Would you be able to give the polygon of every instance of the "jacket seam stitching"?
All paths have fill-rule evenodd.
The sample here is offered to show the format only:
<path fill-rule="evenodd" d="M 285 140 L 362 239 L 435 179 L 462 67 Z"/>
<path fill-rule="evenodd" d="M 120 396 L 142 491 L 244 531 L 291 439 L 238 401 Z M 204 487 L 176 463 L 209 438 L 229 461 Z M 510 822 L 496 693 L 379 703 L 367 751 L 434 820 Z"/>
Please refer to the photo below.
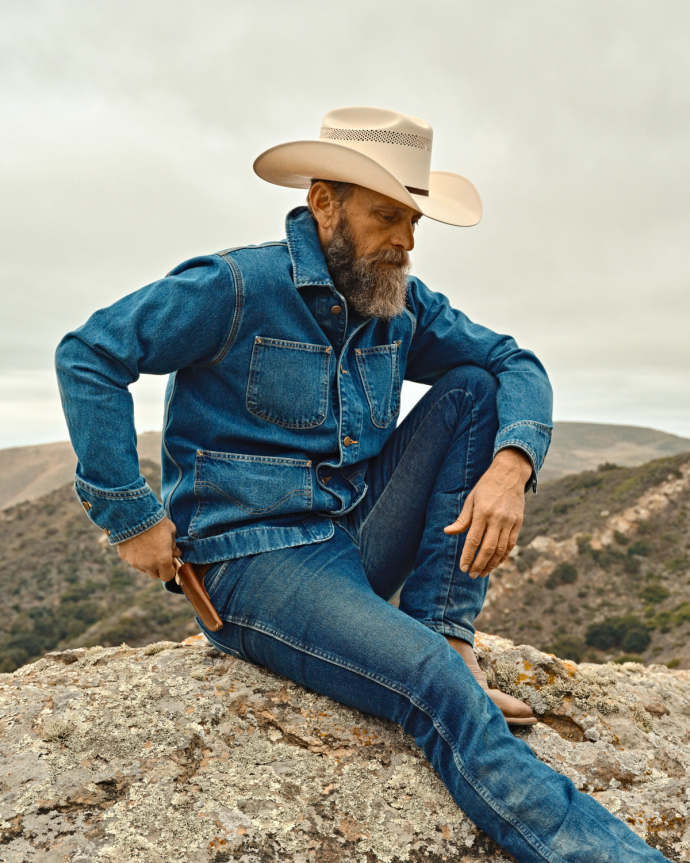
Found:
<path fill-rule="evenodd" d="M 500 430 L 499 436 L 517 427 L 524 426 L 533 427 L 538 430 L 551 437 L 552 431 L 550 427 L 536 421 L 522 420 L 512 423 Z"/>
<path fill-rule="evenodd" d="M 147 485 L 143 486 L 142 488 L 126 492 L 115 492 L 98 489 L 78 478 L 75 478 L 75 486 L 100 498 L 117 500 L 145 498 L 149 495 L 156 497 L 152 489 Z"/>
<path fill-rule="evenodd" d="M 149 518 L 147 521 L 143 522 L 135 527 L 131 528 L 126 531 L 116 534 L 111 534 L 109 537 L 109 544 L 114 545 L 140 534 L 161 521 L 165 518 L 165 512 L 159 513 L 154 517 Z"/>
<path fill-rule="evenodd" d="M 223 360 L 236 338 L 240 323 L 244 304 L 243 281 L 240 269 L 236 263 L 226 255 L 218 255 L 226 264 L 231 274 L 235 296 L 235 303 L 231 325 L 224 343 L 221 348 L 218 354 L 202 367 L 209 367 L 218 364 Z"/>
<path fill-rule="evenodd" d="M 183 473 L 181 465 L 175 459 L 168 448 L 166 440 L 166 433 L 169 423 L 170 408 L 177 388 L 177 372 L 174 372 L 172 385 L 170 395 L 165 406 L 165 412 L 162 439 L 162 445 L 168 457 L 177 468 L 178 472 L 178 477 L 174 486 L 166 498 L 164 506 L 167 517 L 174 521 L 172 518 L 172 499 L 174 494 L 177 490 L 183 478 Z"/>

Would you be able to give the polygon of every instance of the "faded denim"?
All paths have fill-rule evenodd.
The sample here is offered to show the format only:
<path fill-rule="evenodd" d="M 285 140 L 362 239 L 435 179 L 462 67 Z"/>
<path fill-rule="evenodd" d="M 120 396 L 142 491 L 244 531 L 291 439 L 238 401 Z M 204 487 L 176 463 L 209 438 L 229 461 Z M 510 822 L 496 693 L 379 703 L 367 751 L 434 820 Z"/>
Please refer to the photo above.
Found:
<path fill-rule="evenodd" d="M 193 563 L 213 562 L 266 551 L 324 541 L 333 536 L 333 518 L 349 514 L 366 497 L 372 481 L 366 465 L 379 455 L 396 428 L 402 379 L 433 385 L 453 368 L 474 367 L 491 375 L 497 383 L 498 427 L 491 445 L 493 453 L 509 445 L 523 449 L 533 464 L 532 486 L 548 448 L 551 431 L 551 389 L 545 371 L 535 356 L 509 338 L 475 324 L 413 276 L 409 279 L 407 310 L 389 322 L 352 315 L 330 279 L 311 215 L 301 206 L 287 216 L 285 241 L 235 249 L 187 261 L 156 282 L 95 313 L 84 325 L 64 338 L 56 352 L 57 371 L 66 419 L 78 459 L 76 492 L 93 522 L 108 532 L 111 545 L 138 535 L 167 515 L 175 522 L 185 559 Z M 164 509 L 139 473 L 129 387 L 142 374 L 169 375 L 165 409 L 162 460 Z"/>
<path fill-rule="evenodd" d="M 457 568 L 465 536 L 447 537 L 441 529 L 453 520 L 474 484 L 491 460 L 497 423 L 495 378 L 480 369 L 465 366 L 447 373 L 424 397 L 368 466 L 369 493 L 354 510 L 336 520 L 335 535 L 326 542 L 254 555 L 217 564 L 205 576 L 210 597 L 225 623 L 221 631 L 205 634 L 220 650 L 266 667 L 343 704 L 394 721 L 414 737 L 460 807 L 475 823 L 523 863 L 650 863 L 665 859 L 592 798 L 577 791 L 572 782 L 538 760 L 526 744 L 511 734 L 502 715 L 478 685 L 460 656 L 449 646 L 443 634 L 473 640 L 473 621 L 483 602 L 489 579 L 472 579 Z M 404 582 L 399 610 L 386 602 Z"/>

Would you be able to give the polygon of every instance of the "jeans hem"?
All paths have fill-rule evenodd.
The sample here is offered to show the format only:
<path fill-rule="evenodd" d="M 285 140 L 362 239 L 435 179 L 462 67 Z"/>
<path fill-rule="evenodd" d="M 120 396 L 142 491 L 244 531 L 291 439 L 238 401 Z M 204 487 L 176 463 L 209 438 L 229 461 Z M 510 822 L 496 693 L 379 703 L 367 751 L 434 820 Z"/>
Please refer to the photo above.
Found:
<path fill-rule="evenodd" d="M 419 621 L 429 628 L 443 635 L 458 638 L 467 642 L 474 648 L 475 631 L 453 624 Z"/>

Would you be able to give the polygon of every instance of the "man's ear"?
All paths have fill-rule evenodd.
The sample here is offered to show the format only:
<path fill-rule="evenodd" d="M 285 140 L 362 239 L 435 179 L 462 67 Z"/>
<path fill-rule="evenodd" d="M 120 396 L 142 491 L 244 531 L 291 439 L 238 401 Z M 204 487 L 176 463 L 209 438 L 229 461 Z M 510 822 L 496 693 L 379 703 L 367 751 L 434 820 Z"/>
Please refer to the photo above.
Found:
<path fill-rule="evenodd" d="M 328 183 L 322 181 L 318 181 L 312 185 L 308 194 L 308 198 L 312 212 L 321 232 L 325 234 L 331 234 L 337 224 L 338 216 L 339 203 L 334 191 Z"/>

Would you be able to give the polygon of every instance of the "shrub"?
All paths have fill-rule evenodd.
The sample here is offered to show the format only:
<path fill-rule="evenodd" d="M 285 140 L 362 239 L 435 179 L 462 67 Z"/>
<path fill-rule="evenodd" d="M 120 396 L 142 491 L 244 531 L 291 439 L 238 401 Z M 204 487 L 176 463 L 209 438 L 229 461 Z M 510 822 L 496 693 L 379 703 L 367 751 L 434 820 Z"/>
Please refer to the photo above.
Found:
<path fill-rule="evenodd" d="M 532 567 L 539 557 L 539 553 L 535 549 L 527 548 L 520 551 L 520 553 L 516 559 L 516 564 L 519 570 L 522 572 Z"/>
<path fill-rule="evenodd" d="M 571 563 L 560 563 L 547 579 L 544 585 L 549 589 L 553 589 L 561 584 L 569 584 L 573 583 L 577 580 L 578 574 L 576 569 Z"/>
<path fill-rule="evenodd" d="M 629 544 L 629 540 L 624 534 L 617 530 L 614 533 L 614 538 L 616 542 L 620 545 L 625 546 Z"/>
<path fill-rule="evenodd" d="M 672 669 L 673 669 L 677 668 L 680 664 L 681 660 L 679 659 L 673 659 L 666 663 L 667 668 Z"/>
<path fill-rule="evenodd" d="M 658 584 L 649 584 L 639 592 L 639 596 L 643 601 L 656 604 L 661 602 L 669 596 L 670 594 L 669 590 L 662 585 Z"/>
<path fill-rule="evenodd" d="M 574 489 L 587 489 L 599 486 L 603 482 L 602 478 L 591 472 L 588 471 L 583 473 L 573 482 L 572 487 Z"/>
<path fill-rule="evenodd" d="M 622 664 L 628 662 L 643 663 L 642 657 L 636 654 L 623 654 L 613 661 L 618 664 Z"/>
<path fill-rule="evenodd" d="M 648 556 L 652 550 L 650 543 L 645 540 L 637 540 L 630 545 L 627 550 L 628 555 Z"/>
<path fill-rule="evenodd" d="M 639 573 L 641 566 L 640 560 L 634 557 L 627 556 L 623 562 L 623 567 L 626 573 L 633 574 Z"/>
<path fill-rule="evenodd" d="M 558 657 L 571 660 L 577 663 L 581 661 L 584 655 L 586 647 L 583 638 L 572 635 L 561 635 L 553 644 L 548 652 L 554 653 Z"/>
<path fill-rule="evenodd" d="M 676 557 L 666 561 L 664 565 L 666 569 L 673 573 L 681 573 L 690 569 L 690 559 L 687 557 Z"/>
<path fill-rule="evenodd" d="M 639 653 L 645 651 L 651 640 L 647 625 L 635 615 L 627 615 L 618 617 L 611 617 L 598 624 L 593 624 L 587 629 L 585 641 L 587 645 L 606 651 L 616 648 L 632 653 Z"/>
<path fill-rule="evenodd" d="M 587 534 L 579 535 L 576 540 L 578 548 L 578 554 L 584 554 L 591 553 L 592 549 L 591 544 L 590 546 L 591 535 Z"/>
<path fill-rule="evenodd" d="M 599 472 L 604 472 L 619 469 L 620 466 L 614 463 L 606 462 L 598 465 L 597 470 Z"/>
<path fill-rule="evenodd" d="M 645 651 L 651 642 L 651 637 L 645 625 L 642 623 L 637 627 L 627 630 L 621 642 L 621 648 L 628 653 L 640 653 Z"/>
<path fill-rule="evenodd" d="M 553 512 L 558 515 L 561 515 L 566 513 L 573 508 L 579 503 L 579 499 L 570 497 L 571 498 L 564 498 L 555 502 L 553 508 Z"/>

